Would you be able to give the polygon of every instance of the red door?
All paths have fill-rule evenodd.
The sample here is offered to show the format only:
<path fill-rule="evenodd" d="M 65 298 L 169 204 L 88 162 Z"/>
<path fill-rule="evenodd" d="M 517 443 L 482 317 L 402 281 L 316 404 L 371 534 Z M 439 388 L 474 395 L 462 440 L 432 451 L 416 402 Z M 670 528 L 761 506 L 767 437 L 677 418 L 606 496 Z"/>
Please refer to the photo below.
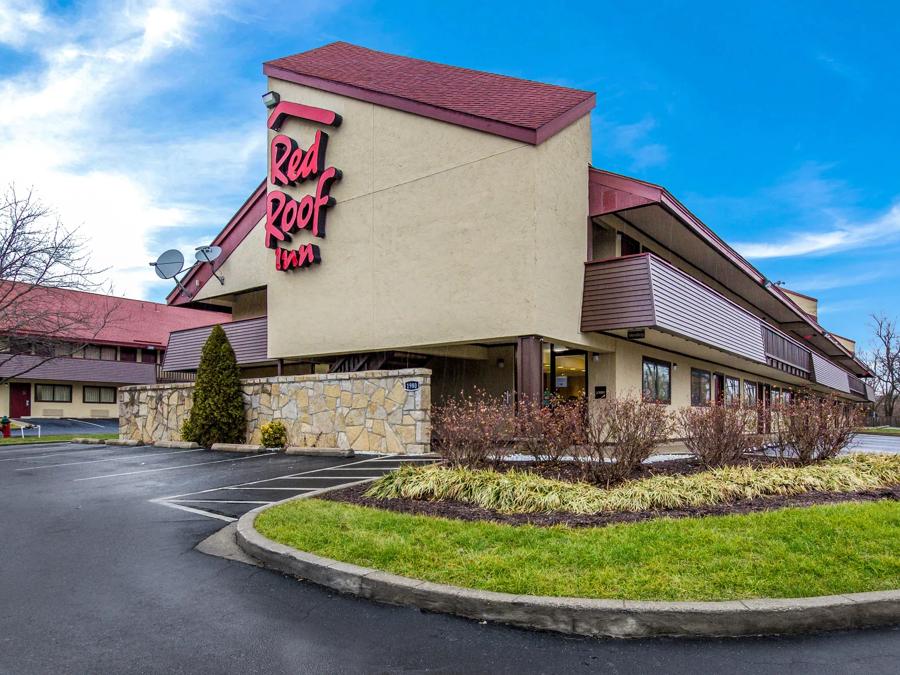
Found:
<path fill-rule="evenodd" d="M 9 416 L 13 418 L 27 417 L 31 415 L 31 383 L 10 383 L 10 407 Z"/>

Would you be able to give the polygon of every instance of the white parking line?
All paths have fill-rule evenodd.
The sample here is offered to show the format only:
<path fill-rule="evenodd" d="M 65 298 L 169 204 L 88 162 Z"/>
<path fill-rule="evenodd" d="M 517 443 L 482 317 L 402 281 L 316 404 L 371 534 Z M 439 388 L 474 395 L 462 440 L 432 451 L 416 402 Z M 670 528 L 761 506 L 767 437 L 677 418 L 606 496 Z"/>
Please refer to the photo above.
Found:
<path fill-rule="evenodd" d="M 258 505 L 271 503 L 267 501 L 230 500 L 199 500 L 187 499 L 185 500 L 173 500 L 177 503 L 210 503 L 233 504 L 256 504 Z"/>
<path fill-rule="evenodd" d="M 101 475 L 75 479 L 73 482 L 101 479 L 106 478 L 127 476 L 147 473 L 167 471 L 204 465 L 227 462 L 232 462 L 250 460 L 270 456 L 276 454 L 275 452 L 269 452 L 255 455 L 230 459 L 218 460 L 176 466 L 142 470 L 112 474 Z"/>
<path fill-rule="evenodd" d="M 172 502 L 165 501 L 161 501 L 157 499 L 151 499 L 151 503 L 157 503 L 168 507 L 174 509 L 194 514 L 221 520 L 228 523 L 235 522 L 237 518 L 227 516 L 195 508 Z"/>
<path fill-rule="evenodd" d="M 115 457 L 75 462 L 60 463 L 33 467 L 24 467 L 15 470 L 17 471 L 31 471 L 59 467 L 114 461 L 123 461 L 131 459 L 162 456 L 180 454 L 198 452 L 205 450 L 201 448 L 199 449 L 183 450 L 153 453 L 130 455 L 120 455 Z"/>
<path fill-rule="evenodd" d="M 94 447 L 76 450 L 71 450 L 48 453 L 42 455 L 28 454 L 15 457 L 8 457 L 0 458 L 0 462 L 7 461 L 28 460 L 61 455 L 79 454 L 85 452 L 111 449 L 110 446 L 96 446 Z"/>
<path fill-rule="evenodd" d="M 326 490 L 349 487 L 372 481 L 386 474 L 384 470 L 393 471 L 400 467 L 377 465 L 382 462 L 398 462 L 399 464 L 417 462 L 434 462 L 433 458 L 405 458 L 389 455 L 379 456 L 375 455 L 356 461 L 322 468 L 213 488 L 177 495 L 152 499 L 149 501 L 168 507 L 233 523 L 237 518 L 187 506 L 185 504 L 268 504 L 278 500 L 255 501 L 203 499 L 202 496 L 210 493 L 228 490 L 232 491 L 251 490 L 262 491 L 267 490 L 288 492 L 287 498 L 302 495 L 313 496 Z M 335 485 L 325 488 L 317 487 L 273 487 L 269 485 L 260 485 L 285 480 L 318 480 L 341 481 Z M 337 476 L 326 475 L 331 472 L 344 470 L 361 472 L 356 474 Z M 195 500 L 191 496 L 201 497 Z"/>
<path fill-rule="evenodd" d="M 270 479 L 268 480 L 354 480 L 366 477 L 365 475 L 341 476 L 335 476 L 319 475 L 315 476 L 295 475 L 293 476 L 287 476 Z M 371 476 L 372 477 L 380 477 L 385 474 L 378 473 Z"/>
<path fill-rule="evenodd" d="M 217 488 L 223 490 L 271 490 L 292 491 L 296 491 L 300 492 L 312 490 L 317 488 L 298 488 L 276 487 L 245 487 L 238 486 L 234 487 Z"/>

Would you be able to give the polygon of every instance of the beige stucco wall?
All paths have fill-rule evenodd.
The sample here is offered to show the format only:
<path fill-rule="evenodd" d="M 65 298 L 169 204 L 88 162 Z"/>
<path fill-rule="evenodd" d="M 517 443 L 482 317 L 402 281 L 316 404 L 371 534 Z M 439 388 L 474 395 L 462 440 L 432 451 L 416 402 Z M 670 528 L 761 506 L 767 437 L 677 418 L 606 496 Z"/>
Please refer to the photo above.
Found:
<path fill-rule="evenodd" d="M 674 363 L 678 366 L 672 371 L 672 408 L 690 407 L 690 377 L 692 368 L 721 373 L 727 376 L 742 379 L 741 390 L 743 396 L 743 380 L 748 380 L 781 388 L 793 386 L 779 381 L 712 362 L 689 357 L 641 344 L 623 341 L 619 341 L 616 346 L 615 359 L 615 391 L 617 396 L 640 395 L 642 388 L 642 365 L 644 356 Z"/>
<path fill-rule="evenodd" d="M 115 418 L 118 413 L 116 403 L 83 403 L 83 386 L 97 386 L 118 388 L 117 384 L 90 383 L 86 385 L 77 382 L 55 381 L 33 381 L 28 383 L 32 387 L 31 408 L 31 417 L 40 418 L 56 418 L 60 417 L 83 418 Z M 34 399 L 34 383 L 59 384 L 72 385 L 72 403 L 44 402 L 39 402 Z M 0 415 L 9 414 L 9 384 L 0 385 Z"/>
<path fill-rule="evenodd" d="M 242 389 L 245 405 L 248 443 L 261 444 L 261 425 L 275 419 L 281 420 L 287 428 L 289 446 L 336 448 L 399 454 L 417 454 L 429 451 L 431 432 L 431 371 L 424 369 L 399 370 L 260 378 L 243 380 Z M 191 408 L 193 384 L 124 386 L 119 395 L 119 437 L 149 443 L 164 440 L 180 440 L 182 426 Z M 405 384 L 414 381 L 420 386 L 416 391 L 406 391 Z"/>
<path fill-rule="evenodd" d="M 343 170 L 343 178 L 331 188 L 337 204 L 328 211 L 327 237 L 321 241 L 304 232 L 294 234 L 294 242 L 313 242 L 321 246 L 322 265 L 282 273 L 274 269 L 274 252 L 264 247 L 261 222 L 221 267 L 227 283 L 208 283 L 197 295 L 198 301 L 266 285 L 269 322 L 269 357 L 279 358 L 457 343 L 462 344 L 537 333 L 580 346 L 609 349 L 608 339 L 579 334 L 583 270 L 587 244 L 587 168 L 591 154 L 589 115 L 536 146 L 272 79 L 269 84 L 283 98 L 334 110 L 344 117 L 340 128 L 330 129 L 326 163 Z M 305 148 L 312 142 L 317 126 L 291 118 L 282 130 Z M 316 189 L 314 183 L 280 189 L 297 198 Z"/>

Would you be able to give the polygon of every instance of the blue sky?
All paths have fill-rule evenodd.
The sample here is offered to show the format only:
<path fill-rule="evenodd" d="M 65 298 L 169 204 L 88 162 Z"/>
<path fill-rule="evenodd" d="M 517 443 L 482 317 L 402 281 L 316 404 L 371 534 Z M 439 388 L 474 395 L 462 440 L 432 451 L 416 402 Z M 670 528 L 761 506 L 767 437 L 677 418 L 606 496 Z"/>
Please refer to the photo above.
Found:
<path fill-rule="evenodd" d="M 741 3 L 566 3 L 352 2 L 316 0 L 309 2 L 52 2 L 0 0 L 0 181 L 32 185 L 69 225 L 79 225 L 117 293 L 160 300 L 166 292 L 146 263 L 171 245 L 188 251 L 212 238 L 263 176 L 265 163 L 262 62 L 339 39 L 400 54 L 597 91 L 598 104 L 593 114 L 594 165 L 662 184 L 771 278 L 820 298 L 821 320 L 830 330 L 867 341 L 869 313 L 900 314 L 897 290 L 900 277 L 900 147 L 897 9 L 886 3 Z"/>

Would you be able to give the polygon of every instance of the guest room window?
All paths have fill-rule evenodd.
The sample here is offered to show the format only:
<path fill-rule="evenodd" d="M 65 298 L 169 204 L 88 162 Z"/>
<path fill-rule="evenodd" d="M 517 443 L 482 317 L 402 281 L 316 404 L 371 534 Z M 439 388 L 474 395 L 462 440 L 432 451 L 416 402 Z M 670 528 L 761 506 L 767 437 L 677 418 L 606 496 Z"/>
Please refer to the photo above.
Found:
<path fill-rule="evenodd" d="M 704 406 L 709 405 L 711 398 L 711 372 L 692 368 L 691 371 L 691 405 L 696 406 Z"/>
<path fill-rule="evenodd" d="M 671 363 L 644 357 L 643 362 L 642 391 L 644 399 L 652 402 L 669 404 L 671 400 Z"/>

